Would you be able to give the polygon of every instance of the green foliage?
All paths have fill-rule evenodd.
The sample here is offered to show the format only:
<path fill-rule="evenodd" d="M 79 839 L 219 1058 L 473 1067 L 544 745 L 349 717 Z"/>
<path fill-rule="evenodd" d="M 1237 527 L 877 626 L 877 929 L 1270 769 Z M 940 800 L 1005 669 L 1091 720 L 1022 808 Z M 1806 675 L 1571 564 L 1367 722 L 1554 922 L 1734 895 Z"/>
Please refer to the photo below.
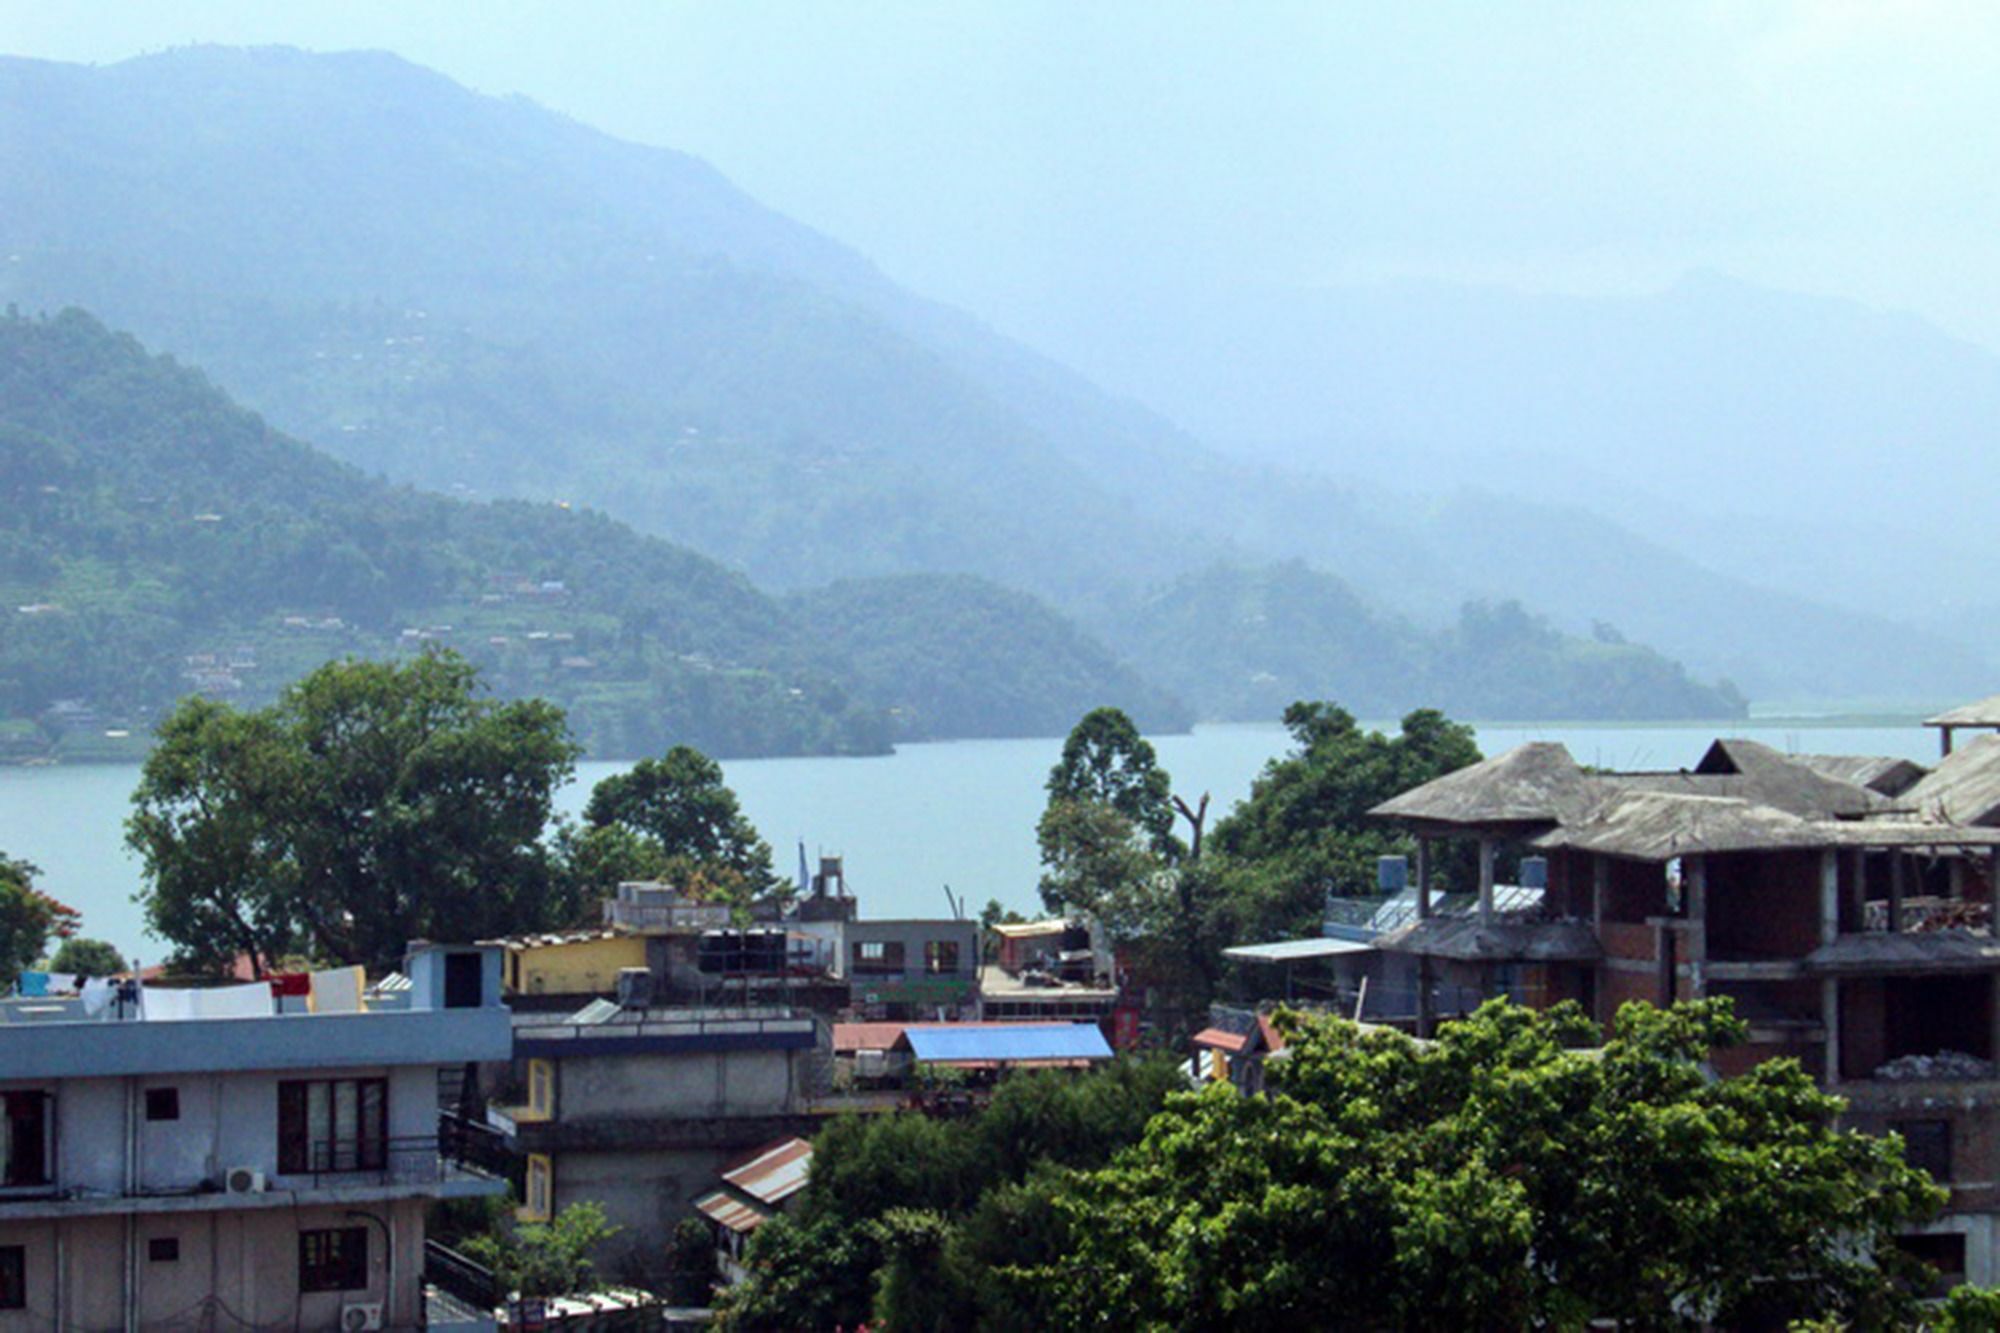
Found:
<path fill-rule="evenodd" d="M 587 1199 L 564 1207 L 548 1223 L 524 1223 L 466 1238 L 459 1247 L 469 1258 L 491 1269 L 504 1289 L 528 1297 L 551 1297 L 599 1291 L 603 1285 L 588 1254 L 620 1229 L 608 1223 L 601 1204 Z"/>
<path fill-rule="evenodd" d="M 1573 1005 L 1538 1014 L 1497 1001 L 1443 1030 L 1434 1046 L 1331 1019 L 1285 1015 L 1291 1054 L 1270 1068 L 1274 1096 L 1246 1099 L 1223 1087 L 1177 1097 L 1110 1166 L 1070 1178 L 1055 1204 L 1067 1216 L 1072 1248 L 1042 1273 L 1061 1290 L 1055 1327 L 1254 1328 L 1337 1309 L 1349 1328 L 1578 1328 L 1594 1317 L 1654 1328 L 1781 1323 L 1785 1318 L 1836 1315 L 1871 1327 L 1913 1315 L 1911 1268 L 1893 1244 L 1893 1233 L 1932 1214 L 1944 1195 L 1888 1141 L 1832 1128 L 1840 1106 L 1791 1060 L 1768 1061 L 1742 1077 L 1716 1081 L 1703 1068 L 1711 1047 L 1740 1041 L 1746 1029 L 1722 1000 L 1660 1010 L 1628 1004 L 1602 1050 L 1577 1050 L 1590 1026 Z"/>
<path fill-rule="evenodd" d="M 70 938 L 63 942 L 50 961 L 49 969 L 52 973 L 66 976 L 81 975 L 93 977 L 104 977 L 119 974 L 129 970 L 126 961 L 116 948 L 106 941 L 88 938 Z"/>
<path fill-rule="evenodd" d="M 1129 716 L 1115 707 L 1099 707 L 1086 714 L 1068 733 L 1058 763 L 1053 767 L 1046 784 L 1050 809 L 1066 804 L 1086 804 L 1107 807 L 1125 817 L 1145 839 L 1150 851 L 1168 859 L 1184 850 L 1173 836 L 1174 814 L 1170 776 L 1159 767 L 1154 749 L 1141 735 Z"/>
<path fill-rule="evenodd" d="M 1183 730 L 1194 718 L 1186 707 L 1127 666 L 1069 620 L 1032 597 L 968 575 L 906 574 L 846 581 L 786 598 L 792 617 L 840 662 L 841 674 L 862 696 L 889 709 L 901 738 L 962 735 L 1055 736 L 1101 699 L 1118 699 L 1148 732 Z"/>
<path fill-rule="evenodd" d="M 34 887 L 34 879 L 40 872 L 34 864 L 0 854 L 0 989 L 11 986 L 22 971 L 28 969 L 43 955 L 51 936 L 66 937 L 73 933 L 80 915 Z"/>
<path fill-rule="evenodd" d="M 1564 634 L 1514 601 L 1466 603 L 1454 627 L 1431 632 L 1372 606 L 1342 579 L 1295 560 L 1262 567 L 1217 566 L 1182 576 L 1163 589 L 1110 615 L 1103 630 L 1113 645 L 1211 718 L 1267 719 L 1291 699 L 1335 694 L 1364 716 L 1389 716 L 1422 699 L 1460 716 L 1515 719 L 1743 717 L 1746 701 L 1726 681 L 1709 687 L 1691 679 L 1680 664 L 1601 625 L 1589 638 Z"/>
<path fill-rule="evenodd" d="M 541 700 L 498 703 L 479 696 L 474 667 L 450 654 L 429 653 L 402 663 L 331 662 L 288 689 L 272 707 L 249 714 L 201 699 L 188 699 L 164 722 L 134 798 L 127 839 L 142 858 L 147 884 L 142 896 L 151 928 L 192 960 L 218 960 L 247 950 L 261 967 L 296 945 L 319 957 L 383 968 L 394 964 L 409 940 L 478 938 L 559 923 L 575 910 L 561 899 L 543 836 L 555 791 L 571 774 L 576 752 L 559 709 Z"/>
<path fill-rule="evenodd" d="M 627 771 L 607 777 L 596 785 L 582 816 L 588 828 L 584 841 L 604 833 L 616 840 L 615 852 L 602 846 L 584 849 L 588 859 L 616 863 L 622 870 L 644 862 L 653 877 L 671 878 L 696 898 L 740 904 L 787 886 L 773 872 L 771 850 L 744 815 L 717 762 L 689 746 L 675 746 L 659 759 L 644 759 Z M 616 883 L 597 880 L 600 891 Z"/>
<path fill-rule="evenodd" d="M 1040 1306 L 1015 1284 L 1025 1265 L 1046 1263 L 1060 1247 L 1062 1222 L 1052 1212 L 1049 1172 L 1101 1165 L 1122 1147 L 1138 1141 L 1148 1120 L 1183 1081 L 1173 1061 L 1127 1059 L 1080 1077 L 1049 1071 L 1010 1077 L 984 1110 L 968 1120 L 938 1120 L 906 1113 L 838 1119 L 816 1138 L 811 1181 L 794 1210 L 759 1229 L 748 1254 L 749 1279 L 722 1295 L 723 1325 L 727 1329 L 786 1330 L 857 1325 L 875 1316 L 894 1328 L 1026 1329 L 1023 1320 Z"/>
<path fill-rule="evenodd" d="M 1409 713 L 1394 736 L 1363 730 L 1346 709 L 1328 702 L 1294 702 L 1283 714 L 1296 746 L 1292 753 L 1270 762 L 1252 786 L 1250 796 L 1214 827 L 1207 840 L 1208 851 L 1222 861 L 1237 937 L 1248 940 L 1283 939 L 1316 932 L 1328 892 L 1359 896 L 1375 893 L 1375 858 L 1412 850 L 1407 836 L 1365 816 L 1370 808 L 1406 790 L 1481 759 L 1471 729 L 1429 709 Z M 1449 849 L 1440 849 L 1439 877 L 1448 879 L 1456 867 Z"/>
<path fill-rule="evenodd" d="M 2000 1289 L 1962 1285 L 1950 1291 L 1941 1306 L 1928 1314 L 1925 1326 L 1937 1333 L 1995 1333 L 2000 1330 Z"/>
<path fill-rule="evenodd" d="M 673 1231 L 667 1253 L 668 1300 L 678 1306 L 707 1307 L 711 1302 L 718 1276 L 715 1241 L 708 1224 L 696 1217 L 683 1217 Z"/>

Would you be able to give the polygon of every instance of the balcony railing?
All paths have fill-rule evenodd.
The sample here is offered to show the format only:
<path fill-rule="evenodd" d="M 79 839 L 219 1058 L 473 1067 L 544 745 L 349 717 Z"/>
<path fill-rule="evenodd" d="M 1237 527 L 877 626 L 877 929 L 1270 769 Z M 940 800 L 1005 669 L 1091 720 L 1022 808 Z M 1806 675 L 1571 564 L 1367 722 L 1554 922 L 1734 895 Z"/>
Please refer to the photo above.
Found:
<path fill-rule="evenodd" d="M 605 920 L 608 925 L 636 931 L 659 931 L 723 929 L 731 924 L 731 908 L 720 904 L 691 904 L 645 905 L 613 899 L 605 904 Z"/>

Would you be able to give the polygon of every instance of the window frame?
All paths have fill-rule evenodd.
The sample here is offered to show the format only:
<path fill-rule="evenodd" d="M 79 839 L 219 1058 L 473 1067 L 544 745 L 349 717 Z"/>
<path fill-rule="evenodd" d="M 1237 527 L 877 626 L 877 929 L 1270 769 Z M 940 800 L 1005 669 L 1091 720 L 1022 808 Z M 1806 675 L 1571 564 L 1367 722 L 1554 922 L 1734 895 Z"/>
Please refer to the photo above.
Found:
<path fill-rule="evenodd" d="M 369 1286 L 368 1226 L 302 1229 L 298 1234 L 298 1283 L 301 1295 L 334 1292 L 366 1291 Z"/>
<path fill-rule="evenodd" d="M 929 976 L 950 976 L 959 974 L 961 953 L 960 942 L 955 939 L 931 939 L 924 942 L 924 960 L 925 974 Z"/>
<path fill-rule="evenodd" d="M 852 943 L 850 970 L 854 975 L 900 975 L 904 973 L 906 952 L 904 942 L 900 940 L 859 940 Z"/>
<path fill-rule="evenodd" d="M 12 1117 L 11 1108 L 16 1099 L 33 1099 L 39 1103 L 40 1141 L 36 1175 L 30 1178 L 13 1178 L 16 1168 L 11 1160 L 0 1161 L 0 1197 L 48 1190 L 54 1187 L 57 1163 L 56 1128 L 57 1130 L 56 1095 L 48 1089 L 31 1087 L 0 1090 L 0 1116 Z"/>
<path fill-rule="evenodd" d="M 279 1080 L 277 1087 L 277 1172 L 289 1175 L 344 1174 L 387 1170 L 389 1114 L 387 1077 Z M 324 1115 L 335 1131 L 320 1145 L 312 1140 L 312 1104 L 316 1094 L 325 1096 Z M 340 1090 L 351 1086 L 355 1119 L 353 1134 L 344 1137 L 337 1132 Z"/>

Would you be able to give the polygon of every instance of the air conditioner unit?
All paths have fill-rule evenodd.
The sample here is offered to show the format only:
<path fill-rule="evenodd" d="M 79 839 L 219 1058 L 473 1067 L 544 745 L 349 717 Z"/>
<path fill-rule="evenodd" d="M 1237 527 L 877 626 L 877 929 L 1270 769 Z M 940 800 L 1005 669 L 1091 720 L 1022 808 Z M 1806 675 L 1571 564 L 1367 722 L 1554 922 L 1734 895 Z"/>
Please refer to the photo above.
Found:
<path fill-rule="evenodd" d="M 263 1172 L 247 1166 L 237 1166 L 229 1169 L 225 1177 L 225 1192 L 231 1194 L 251 1194 L 264 1192 L 268 1186 Z"/>
<path fill-rule="evenodd" d="M 349 1304 L 342 1307 L 339 1327 L 344 1331 L 381 1330 L 383 1326 L 383 1303 Z"/>

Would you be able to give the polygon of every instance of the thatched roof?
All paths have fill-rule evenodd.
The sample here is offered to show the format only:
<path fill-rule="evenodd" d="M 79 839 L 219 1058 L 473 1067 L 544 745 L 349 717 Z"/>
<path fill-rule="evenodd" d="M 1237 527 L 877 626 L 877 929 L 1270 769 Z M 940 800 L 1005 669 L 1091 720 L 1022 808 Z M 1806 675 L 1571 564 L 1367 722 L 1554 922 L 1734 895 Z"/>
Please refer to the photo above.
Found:
<path fill-rule="evenodd" d="M 2000 968 L 2000 941 L 1964 929 L 1922 932 L 1879 932 L 1843 934 L 1806 957 L 1808 971 L 1845 974 L 1890 973 L 1920 968 L 1924 971 L 1992 971 Z"/>
<path fill-rule="evenodd" d="M 1945 756 L 1929 774 L 1902 795 L 1898 802 L 1927 817 L 1959 824 L 2000 825 L 2000 736 L 1985 736 Z"/>
<path fill-rule="evenodd" d="M 1824 777 L 1867 788 L 1887 797 L 1899 796 L 1920 780 L 1929 770 L 1912 760 L 1890 756 L 1840 755 L 1798 755 L 1787 756 L 1792 762 L 1808 768 Z"/>
<path fill-rule="evenodd" d="M 1500 913 L 1484 926 L 1476 916 L 1422 919 L 1378 937 L 1374 944 L 1380 950 L 1469 961 L 1595 961 L 1604 957 L 1602 948 L 1590 923 L 1575 921 L 1512 920 Z"/>
<path fill-rule="evenodd" d="M 1639 860 L 1664 862 L 1680 856 L 1727 852 L 1818 848 L 1828 846 L 1835 836 L 1827 826 L 1748 800 L 1639 790 L 1622 792 L 1609 799 L 1585 821 L 1551 831 L 1534 841 L 1541 848 L 1564 847 Z"/>
<path fill-rule="evenodd" d="M 1704 794 L 1729 795 L 1765 804 L 1805 818 L 1850 818 L 1892 807 L 1892 802 L 1861 784 L 1828 776 L 1763 743 L 1739 738 L 1716 739 L 1693 770 L 1696 775 L 1719 777 L 1735 776 L 1742 779 L 1741 790 L 1719 791 Z"/>
<path fill-rule="evenodd" d="M 1561 743 L 1531 742 L 1409 790 L 1371 809 L 1370 816 L 1413 823 L 1479 827 L 1499 825 L 1534 825 L 1562 823 L 1585 816 L 1597 799 L 1584 773 Z"/>
<path fill-rule="evenodd" d="M 1936 727 L 1951 726 L 1987 726 L 2000 727 L 2000 695 L 1995 695 L 1942 712 L 1925 720 L 1923 725 Z"/>

